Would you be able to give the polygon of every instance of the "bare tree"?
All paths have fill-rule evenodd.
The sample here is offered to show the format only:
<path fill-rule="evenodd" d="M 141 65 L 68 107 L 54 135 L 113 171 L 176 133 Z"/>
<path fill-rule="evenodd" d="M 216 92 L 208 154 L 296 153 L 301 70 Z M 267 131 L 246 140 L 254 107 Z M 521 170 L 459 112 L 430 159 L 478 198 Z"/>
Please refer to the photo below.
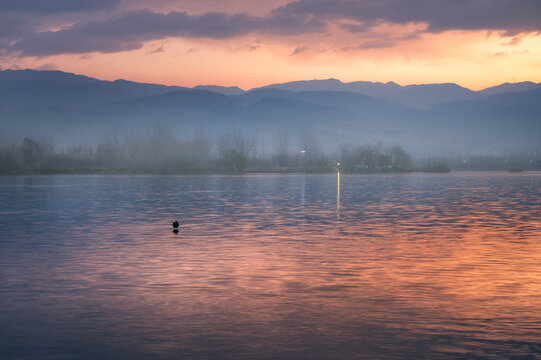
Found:
<path fill-rule="evenodd" d="M 273 162 L 279 166 L 285 166 L 289 165 L 290 161 L 289 154 L 289 137 L 286 131 L 279 130 L 277 134 L 277 150 L 273 158 Z"/>
<path fill-rule="evenodd" d="M 255 142 L 247 139 L 239 132 L 228 133 L 219 137 L 217 144 L 217 149 L 221 165 L 225 170 L 237 172 L 242 172 L 246 169 L 249 156 L 255 151 Z"/>
<path fill-rule="evenodd" d="M 192 139 L 189 141 L 188 146 L 187 154 L 190 159 L 198 163 L 202 163 L 209 160 L 212 148 L 212 143 L 209 135 L 207 130 L 204 125 L 198 124 L 194 130 Z"/>
<path fill-rule="evenodd" d="M 301 141 L 304 153 L 304 166 L 317 167 L 322 166 L 325 161 L 325 157 L 320 143 L 317 137 L 313 131 L 306 131 L 303 135 Z"/>

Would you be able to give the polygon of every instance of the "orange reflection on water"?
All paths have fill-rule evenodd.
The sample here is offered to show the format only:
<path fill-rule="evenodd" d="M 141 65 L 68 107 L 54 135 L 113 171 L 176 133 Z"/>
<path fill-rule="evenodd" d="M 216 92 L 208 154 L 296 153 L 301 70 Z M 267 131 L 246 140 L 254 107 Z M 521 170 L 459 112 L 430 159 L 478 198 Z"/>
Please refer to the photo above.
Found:
<path fill-rule="evenodd" d="M 85 336 L 97 329 L 110 329 L 109 342 L 125 344 L 143 354 L 209 356 L 220 354 L 249 358 L 263 353 L 269 358 L 357 358 L 452 358 L 457 356 L 505 358 L 528 355 L 541 349 L 541 264 L 537 255 L 541 253 L 541 234 L 539 187 L 526 188 L 519 182 L 481 175 L 477 178 L 405 176 L 360 177 L 336 176 L 244 178 L 241 191 L 235 178 L 212 180 L 204 192 L 197 193 L 196 207 L 181 223 L 181 232 L 176 236 L 171 233 L 166 222 L 157 220 L 126 225 L 118 222 L 87 229 L 87 233 L 77 235 L 83 242 L 54 251 L 59 261 L 47 266 L 37 257 L 15 275 L 33 274 L 34 286 L 42 290 L 40 311 L 55 315 L 61 325 L 58 333 Z M 77 329 L 69 326 L 74 315 L 84 319 Z M 170 213 L 154 205 L 151 211 Z M 23 304 L 11 304 L 12 308 L 26 308 Z"/>

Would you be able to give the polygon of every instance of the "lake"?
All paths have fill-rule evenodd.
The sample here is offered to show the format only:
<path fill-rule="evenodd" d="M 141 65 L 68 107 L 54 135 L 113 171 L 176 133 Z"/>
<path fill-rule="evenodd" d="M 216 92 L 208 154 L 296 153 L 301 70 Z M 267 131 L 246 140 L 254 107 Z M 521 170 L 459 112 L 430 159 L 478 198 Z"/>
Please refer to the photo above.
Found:
<path fill-rule="evenodd" d="M 0 176 L 0 359 L 489 359 L 541 358 L 541 173 L 469 173 L 442 174 L 364 175 L 273 175 L 217 176 Z M 179 234 L 172 233 L 171 221 L 178 219 L 181 224 Z"/>

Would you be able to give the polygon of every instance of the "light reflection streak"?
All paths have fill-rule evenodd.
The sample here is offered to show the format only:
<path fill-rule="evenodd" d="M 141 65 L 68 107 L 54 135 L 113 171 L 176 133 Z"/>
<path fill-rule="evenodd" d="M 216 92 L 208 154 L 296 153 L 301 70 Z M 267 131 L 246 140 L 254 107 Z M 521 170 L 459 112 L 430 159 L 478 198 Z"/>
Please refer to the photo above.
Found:
<path fill-rule="evenodd" d="M 338 171 L 337 174 L 337 189 L 336 208 L 336 216 L 339 221 L 340 217 L 340 171 Z"/>

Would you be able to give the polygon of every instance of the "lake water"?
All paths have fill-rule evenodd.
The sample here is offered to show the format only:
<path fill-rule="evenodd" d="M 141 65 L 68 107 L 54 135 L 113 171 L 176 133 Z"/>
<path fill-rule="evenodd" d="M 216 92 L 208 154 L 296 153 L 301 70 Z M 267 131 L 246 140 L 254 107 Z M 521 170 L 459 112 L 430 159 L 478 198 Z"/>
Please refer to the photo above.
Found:
<path fill-rule="evenodd" d="M 449 174 L 367 175 L 341 175 L 339 189 L 337 175 L 157 176 L 40 176 L 0 177 L 0 358 L 22 359 L 468 359 L 541 359 L 541 173 L 453 173 Z M 177 218 L 182 225 L 178 234 L 172 232 L 171 222 Z"/>

